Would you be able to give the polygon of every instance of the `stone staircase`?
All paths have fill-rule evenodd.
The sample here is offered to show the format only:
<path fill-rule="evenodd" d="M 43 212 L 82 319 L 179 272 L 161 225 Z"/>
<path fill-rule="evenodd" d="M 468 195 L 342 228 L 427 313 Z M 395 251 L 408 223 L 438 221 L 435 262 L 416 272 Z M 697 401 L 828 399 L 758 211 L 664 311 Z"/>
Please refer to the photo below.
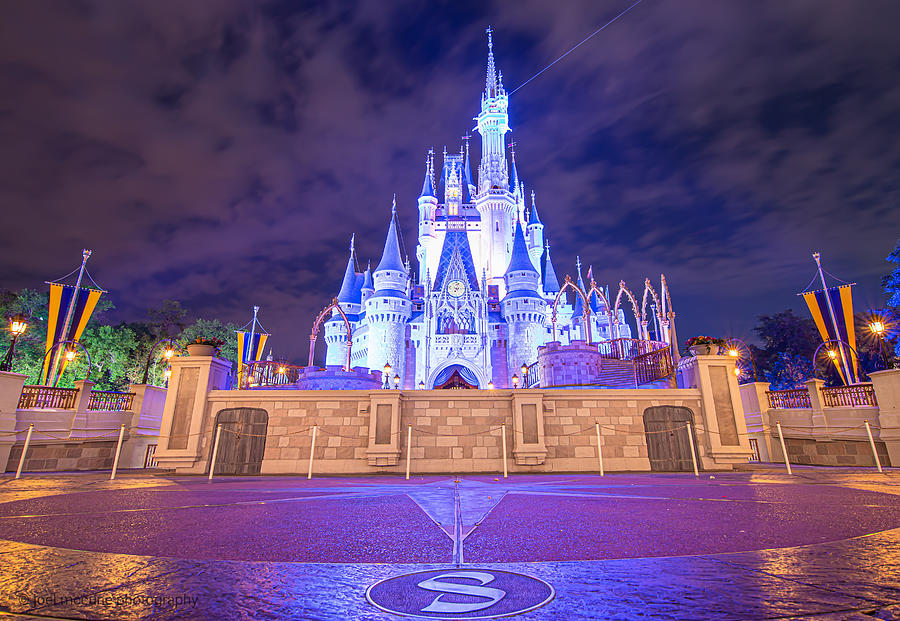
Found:
<path fill-rule="evenodd" d="M 602 360 L 602 367 L 601 372 L 596 379 L 594 383 L 611 388 L 636 388 L 635 381 L 635 369 L 634 362 L 630 360 L 621 360 L 606 358 Z"/>

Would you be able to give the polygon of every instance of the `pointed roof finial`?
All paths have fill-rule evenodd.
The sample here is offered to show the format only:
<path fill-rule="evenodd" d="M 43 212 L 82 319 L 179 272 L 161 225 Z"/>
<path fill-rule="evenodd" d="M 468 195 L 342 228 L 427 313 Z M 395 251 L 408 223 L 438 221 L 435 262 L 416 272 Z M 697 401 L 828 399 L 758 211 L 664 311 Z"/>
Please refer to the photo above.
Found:
<path fill-rule="evenodd" d="M 355 251 L 355 233 L 351 234 L 350 246 L 349 250 L 350 248 L 351 255 L 353 255 Z"/>
<path fill-rule="evenodd" d="M 579 276 L 580 276 L 581 272 L 581 265 L 580 256 L 576 256 L 576 265 Z"/>
<path fill-rule="evenodd" d="M 391 213 L 393 217 L 396 215 L 396 193 L 393 194 Z"/>
<path fill-rule="evenodd" d="M 486 84 L 485 96 L 489 98 L 496 97 L 497 85 L 496 70 L 494 61 L 492 37 L 492 30 L 489 25 L 486 31 L 488 38 L 488 46 L 489 50 L 487 67 Z"/>
<path fill-rule="evenodd" d="M 531 195 L 532 201 L 531 210 L 529 216 L 529 226 L 536 225 L 543 225 L 538 215 L 536 206 L 535 193 L 532 189 Z"/>

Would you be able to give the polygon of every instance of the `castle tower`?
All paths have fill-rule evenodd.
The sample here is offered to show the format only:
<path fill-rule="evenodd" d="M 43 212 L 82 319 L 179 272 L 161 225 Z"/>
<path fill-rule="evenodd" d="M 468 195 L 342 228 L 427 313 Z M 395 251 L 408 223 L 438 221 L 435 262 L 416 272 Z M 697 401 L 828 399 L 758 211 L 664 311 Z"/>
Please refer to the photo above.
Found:
<path fill-rule="evenodd" d="M 355 254 L 355 235 L 351 237 L 350 254 L 340 290 L 337 299 L 341 308 L 351 321 L 351 330 L 355 327 L 352 321 L 362 311 L 361 296 L 362 275 L 355 272 L 356 259 Z M 343 319 L 335 309 L 331 318 L 324 324 L 324 331 L 326 346 L 326 365 L 342 366 L 346 364 L 348 349 L 351 345 L 348 341 L 347 328 Z"/>
<path fill-rule="evenodd" d="M 495 67 L 492 45 L 492 33 L 489 27 L 487 31 L 489 50 L 485 91 L 482 96 L 480 114 L 476 117 L 477 129 L 482 139 L 482 158 L 480 163 L 475 204 L 481 218 L 481 257 L 488 274 L 489 283 L 499 285 L 501 290 L 505 290 L 503 275 L 511 257 L 511 245 L 517 213 L 517 204 L 514 193 L 510 191 L 509 166 L 506 157 L 505 134 L 510 130 L 508 118 L 508 98 Z"/>
<path fill-rule="evenodd" d="M 407 293 L 408 273 L 401 258 L 396 223 L 396 196 L 392 205 L 390 223 L 381 259 L 373 274 L 374 293 L 367 300 L 365 305 L 367 322 L 369 327 L 368 340 L 368 368 L 381 371 L 386 363 L 391 365 L 391 374 L 400 375 L 402 387 L 405 376 L 406 347 L 406 324 L 411 317 L 412 305 Z"/>
<path fill-rule="evenodd" d="M 531 194 L 531 208 L 527 224 L 527 245 L 529 254 L 534 264 L 540 267 L 540 260 L 544 250 L 544 226 L 539 217 L 536 206 L 534 190 Z"/>
<path fill-rule="evenodd" d="M 419 221 L 419 235 L 416 255 L 419 266 L 419 282 L 425 282 L 425 274 L 430 267 L 433 272 L 437 264 L 437 256 L 440 251 L 440 242 L 435 229 L 435 217 L 438 204 L 434 181 L 434 164 L 433 149 L 429 149 L 426 161 L 425 177 L 420 195 L 418 199 Z"/>
<path fill-rule="evenodd" d="M 537 348 L 546 342 L 546 303 L 541 294 L 540 274 L 535 268 L 529 255 L 521 226 L 517 222 L 510 262 L 504 276 L 508 292 L 501 302 L 502 314 L 508 325 L 509 333 L 509 342 L 507 354 L 509 369 L 519 375 L 522 364 L 529 365 L 537 361 Z M 505 378 L 508 383 L 511 378 Z"/>

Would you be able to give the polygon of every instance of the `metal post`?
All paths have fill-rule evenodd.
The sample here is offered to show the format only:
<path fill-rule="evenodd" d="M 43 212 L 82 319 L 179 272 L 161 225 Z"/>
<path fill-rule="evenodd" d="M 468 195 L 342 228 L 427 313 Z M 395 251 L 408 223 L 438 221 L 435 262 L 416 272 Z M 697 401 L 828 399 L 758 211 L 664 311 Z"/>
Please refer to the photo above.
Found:
<path fill-rule="evenodd" d="M 826 302 L 835 336 L 837 340 L 845 375 L 845 385 L 850 385 L 854 378 L 851 374 L 851 369 L 848 363 L 843 344 L 840 339 L 840 334 L 835 313 L 831 299 L 828 293 L 828 288 L 825 279 L 819 253 L 815 252 L 812 256 L 816 262 L 823 288 L 823 292 Z"/>
<path fill-rule="evenodd" d="M 67 338 L 72 317 L 76 304 L 87 261 L 91 255 L 92 251 L 84 248 L 82 252 L 83 259 L 75 285 L 73 293 L 65 318 L 61 335 L 64 340 Z M 58 377 L 56 377 L 56 371 L 60 361 L 60 353 L 58 350 L 52 359 L 52 363 L 47 380 L 47 386 L 55 386 L 58 381 Z"/>
<path fill-rule="evenodd" d="M 595 425 L 597 441 L 597 454 L 599 466 L 599 470 L 600 476 L 604 476 L 604 470 L 602 457 L 601 442 L 601 436 L 599 422 L 595 420 Z"/>
<path fill-rule="evenodd" d="M 308 480 L 312 478 L 313 460 L 315 447 L 315 443 L 317 430 L 317 426 L 318 425 L 314 424 L 312 430 L 311 444 L 309 460 L 308 475 Z"/>
<path fill-rule="evenodd" d="M 503 477 L 506 478 L 508 477 L 507 454 L 507 450 L 506 429 L 505 422 L 502 425 L 502 431 L 503 471 Z"/>
<path fill-rule="evenodd" d="M 120 456 L 123 440 L 125 430 L 125 426 L 123 423 L 120 428 L 116 450 L 110 478 L 110 480 L 114 480 L 116 476 L 118 464 Z"/>
<path fill-rule="evenodd" d="M 699 478 L 698 466 L 695 447 L 694 446 L 692 428 L 691 423 L 687 421 L 686 425 L 686 429 L 688 434 L 688 439 L 690 447 L 693 467 L 694 472 L 695 476 Z"/>
<path fill-rule="evenodd" d="M 791 466 L 788 457 L 785 444 L 781 426 L 779 421 L 776 421 L 776 425 L 780 441 L 780 445 L 782 450 L 787 471 L 790 476 L 792 473 Z"/>
<path fill-rule="evenodd" d="M 211 459 L 208 480 L 211 481 L 213 477 L 216 461 L 221 431 L 221 424 L 216 426 L 216 431 L 213 449 Z"/>
<path fill-rule="evenodd" d="M 19 479 L 23 468 L 27 450 L 29 446 L 34 426 L 33 424 L 30 424 L 26 437 L 22 452 L 16 473 L 15 479 Z"/>
<path fill-rule="evenodd" d="M 410 473 L 411 447 L 412 428 L 411 425 L 408 425 L 407 451 L 406 462 L 406 468 L 405 479 L 409 481 Z"/>
<path fill-rule="evenodd" d="M 865 420 L 865 425 L 869 441 L 875 461 L 879 473 L 883 473 L 882 465 L 881 465 L 869 424 L 867 420 Z"/>

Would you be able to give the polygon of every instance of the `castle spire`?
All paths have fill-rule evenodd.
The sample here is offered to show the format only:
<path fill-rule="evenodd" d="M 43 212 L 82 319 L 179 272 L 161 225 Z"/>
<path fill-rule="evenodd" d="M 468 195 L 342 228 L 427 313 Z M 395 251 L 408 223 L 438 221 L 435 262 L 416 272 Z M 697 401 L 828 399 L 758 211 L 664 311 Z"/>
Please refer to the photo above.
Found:
<path fill-rule="evenodd" d="M 537 225 L 543 225 L 538 215 L 535 198 L 535 193 L 532 189 L 531 195 L 532 203 L 528 221 L 528 226 Z"/>
<path fill-rule="evenodd" d="M 544 277 L 543 288 L 545 293 L 555 293 L 559 291 L 560 285 L 554 268 L 551 260 L 549 240 L 547 240 L 545 244 L 545 258 Z"/>
<path fill-rule="evenodd" d="M 386 270 L 392 270 L 405 273 L 400 251 L 396 223 L 396 195 L 394 194 L 391 211 L 391 219 L 381 259 L 375 271 L 375 273 Z"/>
<path fill-rule="evenodd" d="M 529 255 L 521 225 L 521 223 L 517 221 L 510 262 L 505 274 L 506 275 L 516 272 L 537 272 Z"/>
<path fill-rule="evenodd" d="M 428 151 L 426 158 L 426 166 L 425 177 L 421 193 L 419 198 L 426 197 L 437 197 L 434 190 L 433 167 L 433 148 Z"/>
<path fill-rule="evenodd" d="M 511 168 L 511 176 L 510 187 L 514 189 L 514 194 L 519 188 L 519 177 L 517 171 L 515 156 L 515 141 L 510 142 Z"/>
<path fill-rule="evenodd" d="M 356 284 L 355 259 L 355 234 L 351 236 L 350 247 L 350 254 L 340 290 L 337 297 L 338 301 L 342 303 L 350 303 L 354 302 L 354 291 Z"/>
<path fill-rule="evenodd" d="M 490 26 L 486 30 L 488 41 L 489 54 L 488 54 L 485 97 L 490 98 L 496 97 L 498 88 L 495 63 L 493 53 L 492 30 Z"/>

